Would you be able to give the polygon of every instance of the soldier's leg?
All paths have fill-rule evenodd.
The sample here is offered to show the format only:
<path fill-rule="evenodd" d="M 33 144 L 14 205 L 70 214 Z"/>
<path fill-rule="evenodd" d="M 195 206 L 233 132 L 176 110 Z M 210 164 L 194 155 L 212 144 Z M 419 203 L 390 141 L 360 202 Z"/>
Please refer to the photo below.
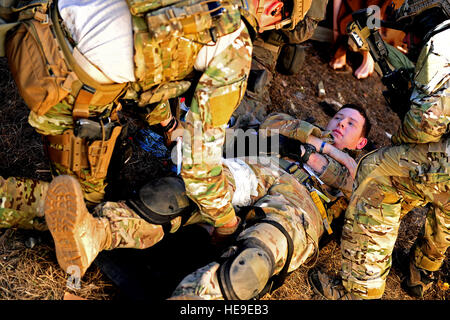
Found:
<path fill-rule="evenodd" d="M 116 248 L 129 248 L 144 249 L 152 246 L 164 237 L 163 226 L 149 223 L 143 219 L 124 203 L 108 202 L 95 207 L 96 217 L 90 214 L 86 207 L 79 182 L 71 176 L 62 175 L 54 179 L 49 186 L 48 195 L 45 201 L 45 218 L 54 240 L 58 262 L 63 269 L 68 272 L 76 267 L 81 277 L 101 250 L 110 250 Z M 180 226 L 181 216 L 172 220 L 170 233 L 174 231 Z"/>
<path fill-rule="evenodd" d="M 359 194 L 353 197 L 346 212 L 341 240 L 342 262 L 342 276 L 343 284 L 347 291 L 362 298 L 371 299 L 377 299 L 381 297 L 384 291 L 385 281 L 391 265 L 391 256 L 397 236 L 400 222 L 401 210 L 400 198 L 396 193 L 388 177 L 378 177 L 374 179 L 369 179 L 358 187 Z"/>
<path fill-rule="evenodd" d="M 404 289 L 411 295 L 422 299 L 425 292 L 432 286 L 435 279 L 433 272 L 439 270 L 445 258 L 445 254 L 449 245 L 449 240 L 445 238 L 449 233 L 450 226 L 449 221 L 449 213 L 444 213 L 440 208 L 431 207 L 428 212 L 426 221 L 422 231 L 419 235 L 414 244 L 410 250 L 410 256 L 409 267 L 407 276 L 402 283 Z"/>
<path fill-rule="evenodd" d="M 211 263 L 189 275 L 179 284 L 172 295 L 171 299 L 193 298 L 198 299 L 249 299 L 259 294 L 264 288 L 271 276 L 279 273 L 284 267 L 288 258 L 288 250 L 292 249 L 292 256 L 286 271 L 293 271 L 317 252 L 318 239 L 323 232 L 323 225 L 318 211 L 309 195 L 308 191 L 291 176 L 286 173 L 270 187 L 267 194 L 254 203 L 254 206 L 262 208 L 268 221 L 259 221 L 239 234 L 237 241 L 238 247 L 231 247 L 223 257 L 223 261 Z M 287 236 L 283 233 L 283 229 L 292 240 L 293 249 L 289 247 Z"/>
<path fill-rule="evenodd" d="M 5 179 L 0 176 L 0 196 L 1 200 L 0 213 L 0 228 L 5 228 L 16 227 L 24 229 L 48 230 L 44 219 L 44 211 L 43 206 L 48 186 L 48 182 L 25 178 L 18 178 L 12 177 Z"/>
<path fill-rule="evenodd" d="M 185 133 L 183 137 L 183 164 L 181 174 L 185 183 L 188 196 L 194 200 L 199 207 L 205 222 L 217 227 L 221 227 L 233 224 L 236 220 L 234 210 L 231 204 L 231 197 L 221 163 L 225 134 L 225 129 L 230 116 L 241 100 L 244 94 L 246 86 L 246 78 L 250 69 L 251 55 L 251 42 L 247 30 L 243 28 L 235 39 L 219 54 L 209 62 L 195 90 L 194 96 L 190 107 L 190 111 L 186 117 Z"/>
<path fill-rule="evenodd" d="M 449 234 L 450 232 L 450 218 L 449 201 L 447 198 L 446 202 L 446 206 L 434 207 L 430 208 L 426 220 L 423 233 L 423 237 L 420 237 L 416 243 L 414 255 L 414 261 L 417 267 L 430 271 L 438 271 L 445 259 L 445 254 L 450 244 Z"/>
<path fill-rule="evenodd" d="M 411 209 L 410 203 L 423 204 L 431 200 L 416 185 L 420 182 L 414 180 L 418 173 L 423 173 L 424 168 L 429 168 L 429 145 L 404 145 L 395 147 L 383 148 L 363 159 L 358 170 L 356 183 L 357 187 L 354 192 L 347 211 L 343 230 L 341 247 L 343 259 L 342 266 L 342 274 L 343 284 L 349 292 L 366 299 L 373 299 L 380 298 L 384 291 L 385 281 L 391 265 L 391 255 L 397 236 L 401 216 L 406 212 L 405 208 Z"/>
<path fill-rule="evenodd" d="M 430 185 L 416 184 L 416 187 L 420 188 L 427 199 L 432 204 L 427 213 L 425 224 L 422 230 L 411 249 L 410 256 L 409 274 L 403 284 L 408 293 L 417 297 L 423 297 L 424 292 L 430 288 L 434 281 L 433 271 L 439 270 L 445 258 L 446 252 L 450 244 L 449 233 L 450 235 L 450 199 L 448 193 L 450 186 L 450 181 L 440 183 L 431 183 Z"/>

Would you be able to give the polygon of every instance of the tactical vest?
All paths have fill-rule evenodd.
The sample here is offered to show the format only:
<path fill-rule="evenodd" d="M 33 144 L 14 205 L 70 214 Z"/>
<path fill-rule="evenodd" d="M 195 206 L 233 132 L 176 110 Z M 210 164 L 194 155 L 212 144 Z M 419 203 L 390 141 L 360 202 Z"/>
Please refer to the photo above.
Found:
<path fill-rule="evenodd" d="M 240 26 L 240 14 L 238 6 L 232 0 L 218 1 L 186 0 L 127 0 L 132 17 L 135 53 L 135 70 L 136 82 L 131 89 L 139 93 L 139 105 L 143 105 L 158 102 L 163 98 L 167 99 L 180 95 L 186 91 L 191 84 L 187 81 L 181 81 L 194 70 L 194 64 L 198 53 L 204 45 L 214 45 L 218 37 L 235 32 Z"/>
<path fill-rule="evenodd" d="M 324 227 L 328 234 L 332 234 L 331 223 L 334 219 L 339 217 L 346 209 L 348 205 L 348 200 L 343 196 L 342 192 L 334 189 L 320 182 L 318 178 L 302 166 L 290 161 L 280 158 L 278 161 L 280 168 L 289 173 L 297 180 L 307 188 L 310 193 L 312 199 L 321 214 Z"/>

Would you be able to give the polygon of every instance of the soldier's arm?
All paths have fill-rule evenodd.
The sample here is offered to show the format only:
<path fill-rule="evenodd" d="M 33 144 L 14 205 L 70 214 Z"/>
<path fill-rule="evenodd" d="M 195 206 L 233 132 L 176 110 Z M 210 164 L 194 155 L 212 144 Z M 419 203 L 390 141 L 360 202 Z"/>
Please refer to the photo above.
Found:
<path fill-rule="evenodd" d="M 448 127 L 450 123 L 450 80 L 447 80 L 445 84 L 437 91 L 431 94 L 427 94 L 418 88 L 414 89 L 411 99 L 411 107 L 404 117 L 402 124 L 398 131 L 392 138 L 393 144 L 410 143 L 426 143 L 439 141 L 442 135 L 448 131 Z"/>
<path fill-rule="evenodd" d="M 432 37 L 423 48 L 416 64 L 414 79 L 414 89 L 410 98 L 410 109 L 403 118 L 402 125 L 396 135 L 392 137 L 393 144 L 408 143 L 423 143 L 436 142 L 447 132 L 450 121 L 450 74 L 449 70 L 450 62 L 450 53 L 448 49 L 448 38 L 450 35 L 450 29 L 439 33 Z"/>
<path fill-rule="evenodd" d="M 325 143 L 323 148 L 322 153 L 327 155 L 336 161 L 343 166 L 346 167 L 353 179 L 356 174 L 356 169 L 357 165 L 355 160 L 345 152 L 338 149 L 331 144 Z M 321 146 L 324 141 L 321 139 L 314 136 L 309 136 L 306 142 L 313 145 L 317 149 L 315 150 L 320 150 Z M 321 160 L 320 163 L 324 163 Z M 321 173 L 323 172 L 315 171 Z"/>
<path fill-rule="evenodd" d="M 321 129 L 305 121 L 293 118 L 281 117 L 276 116 L 274 117 L 269 117 L 263 124 L 262 128 L 267 129 L 269 134 L 271 133 L 271 130 L 278 130 L 278 133 L 282 135 L 299 141 L 302 143 L 307 143 L 307 138 L 311 135 L 318 137 L 321 137 L 322 131 Z"/>
<path fill-rule="evenodd" d="M 313 169 L 318 175 L 321 180 L 327 185 L 334 188 L 342 191 L 346 196 L 350 196 L 354 179 L 354 175 L 346 166 L 335 159 L 329 155 L 325 153 L 312 153 L 307 161 L 307 165 Z M 336 149 L 337 151 L 341 152 L 347 156 L 349 161 L 353 162 L 354 167 L 356 170 L 356 163 L 353 158 L 341 151 Z M 333 153 L 328 150 L 327 152 Z M 335 147 L 329 146 L 333 148 Z"/>

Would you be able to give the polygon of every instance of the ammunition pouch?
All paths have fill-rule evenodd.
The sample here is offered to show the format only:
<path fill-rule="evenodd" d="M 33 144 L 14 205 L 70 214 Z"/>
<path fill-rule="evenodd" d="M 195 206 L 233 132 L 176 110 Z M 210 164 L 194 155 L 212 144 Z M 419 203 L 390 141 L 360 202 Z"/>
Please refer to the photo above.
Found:
<path fill-rule="evenodd" d="M 127 205 L 131 208 L 141 217 L 148 222 L 154 224 L 162 225 L 165 231 L 171 229 L 170 221 L 178 216 L 182 216 L 182 221 L 187 220 L 197 208 L 194 202 L 187 197 L 183 180 L 178 177 L 163 177 L 152 181 L 148 183 L 140 189 L 136 197 L 126 201 Z"/>
<path fill-rule="evenodd" d="M 87 139 L 74 136 L 73 130 L 66 130 L 62 135 L 45 136 L 47 155 L 51 161 L 60 165 L 72 172 L 79 177 L 84 179 L 86 176 L 85 170 L 88 169 L 92 178 L 97 179 L 102 179 L 106 178 L 108 168 L 116 141 L 121 131 L 121 126 L 117 126 L 113 128 L 110 138 L 107 140 L 98 140 L 90 141 Z"/>
<path fill-rule="evenodd" d="M 241 22 L 239 8 L 230 1 L 173 0 L 165 2 L 157 2 L 149 0 L 127 0 L 132 16 L 133 24 L 136 68 L 135 73 L 139 87 L 150 99 L 155 93 L 152 88 L 161 84 L 183 79 L 194 70 L 195 58 L 204 45 L 215 43 L 218 38 L 231 33 L 239 29 Z M 141 105 L 145 102 L 140 100 Z"/>

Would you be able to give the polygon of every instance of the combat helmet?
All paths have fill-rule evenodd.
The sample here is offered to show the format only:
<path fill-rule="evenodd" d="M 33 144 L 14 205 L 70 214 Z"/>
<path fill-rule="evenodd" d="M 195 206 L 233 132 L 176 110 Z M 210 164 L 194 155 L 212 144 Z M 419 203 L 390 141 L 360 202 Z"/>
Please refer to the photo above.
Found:
<path fill-rule="evenodd" d="M 242 0 L 241 14 L 256 32 L 261 32 L 269 30 L 278 29 L 293 30 L 299 21 L 303 20 L 304 17 L 311 6 L 312 0 L 281 0 L 278 2 L 282 5 L 271 5 L 269 4 L 277 1 L 272 0 Z M 265 14 L 266 17 L 274 16 L 278 14 L 280 9 L 282 17 L 280 21 L 266 25 L 262 22 Z"/>

